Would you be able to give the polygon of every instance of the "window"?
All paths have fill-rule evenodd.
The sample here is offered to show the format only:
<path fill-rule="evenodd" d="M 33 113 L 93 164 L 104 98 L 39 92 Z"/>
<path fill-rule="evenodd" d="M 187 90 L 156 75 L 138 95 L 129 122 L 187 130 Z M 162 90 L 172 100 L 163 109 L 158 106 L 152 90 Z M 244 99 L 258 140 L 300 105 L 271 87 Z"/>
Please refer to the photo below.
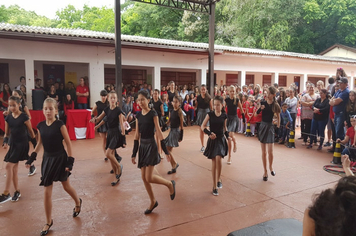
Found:
<path fill-rule="evenodd" d="M 325 85 L 325 77 L 308 77 L 308 81 L 312 83 L 316 86 L 317 82 L 320 80 L 324 82 L 324 87 Z"/>
<path fill-rule="evenodd" d="M 132 80 L 133 81 L 137 84 L 144 84 L 142 83 L 146 82 L 147 74 L 146 70 L 128 69 L 122 69 L 122 82 L 125 86 L 127 84 L 131 85 Z M 106 85 L 109 84 L 116 84 L 115 76 L 115 68 L 105 68 L 104 71 L 104 81 Z"/>
<path fill-rule="evenodd" d="M 287 85 L 287 76 L 279 76 L 278 85 L 281 87 L 286 87 Z"/>
<path fill-rule="evenodd" d="M 238 74 L 226 74 L 226 79 L 225 83 L 227 86 L 234 85 L 238 83 Z"/>
<path fill-rule="evenodd" d="M 246 78 L 245 83 L 247 85 L 254 84 L 254 75 L 248 74 L 246 74 Z M 243 85 L 244 84 L 240 85 L 243 86 Z"/>
<path fill-rule="evenodd" d="M 263 86 L 266 85 L 271 86 L 272 84 L 272 76 L 270 75 L 263 75 Z"/>
<path fill-rule="evenodd" d="M 174 81 L 176 85 L 177 85 L 181 86 L 191 84 L 195 85 L 196 83 L 196 72 L 183 72 L 165 71 L 161 71 L 161 86 L 166 85 L 171 81 Z M 209 79 L 207 76 L 207 80 Z"/>

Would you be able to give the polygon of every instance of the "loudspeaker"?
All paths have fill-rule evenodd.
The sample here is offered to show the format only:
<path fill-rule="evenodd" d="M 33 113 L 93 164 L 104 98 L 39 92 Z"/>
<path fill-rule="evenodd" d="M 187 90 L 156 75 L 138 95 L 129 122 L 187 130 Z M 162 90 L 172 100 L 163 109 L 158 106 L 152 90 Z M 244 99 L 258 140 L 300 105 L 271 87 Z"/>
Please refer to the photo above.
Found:
<path fill-rule="evenodd" d="M 42 110 L 43 108 L 43 103 L 45 99 L 44 91 L 41 89 L 33 89 L 32 92 L 32 100 L 33 110 Z"/>

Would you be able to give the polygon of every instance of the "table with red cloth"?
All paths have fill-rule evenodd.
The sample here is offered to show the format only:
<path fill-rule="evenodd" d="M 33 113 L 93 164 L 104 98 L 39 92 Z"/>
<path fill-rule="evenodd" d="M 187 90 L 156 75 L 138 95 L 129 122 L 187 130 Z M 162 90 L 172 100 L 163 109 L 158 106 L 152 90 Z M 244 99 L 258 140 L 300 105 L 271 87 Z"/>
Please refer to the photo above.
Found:
<path fill-rule="evenodd" d="M 33 129 L 37 130 L 37 124 L 42 121 L 45 120 L 45 117 L 42 110 L 29 110 L 31 117 L 31 124 Z M 5 119 L 3 113 L 3 111 L 0 111 L 0 129 L 4 131 L 5 131 Z"/>
<path fill-rule="evenodd" d="M 87 128 L 86 131 L 86 139 L 91 139 L 95 138 L 95 132 L 94 128 L 95 126 L 94 124 L 90 122 L 91 116 L 91 111 L 84 109 L 76 109 L 74 110 L 67 110 L 67 118 L 66 125 L 70 139 L 72 140 L 76 140 L 77 138 L 76 137 L 75 128 Z"/>

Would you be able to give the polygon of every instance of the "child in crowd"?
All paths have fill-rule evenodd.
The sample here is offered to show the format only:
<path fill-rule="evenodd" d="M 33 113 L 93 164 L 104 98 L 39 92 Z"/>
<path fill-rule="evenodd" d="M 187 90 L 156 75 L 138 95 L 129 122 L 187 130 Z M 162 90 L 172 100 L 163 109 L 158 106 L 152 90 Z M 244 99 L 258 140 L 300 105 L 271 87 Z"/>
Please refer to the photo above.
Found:
<path fill-rule="evenodd" d="M 36 146 L 36 142 L 35 135 L 32 129 L 30 121 L 27 115 L 20 110 L 20 105 L 21 103 L 19 98 L 14 96 L 10 96 L 8 100 L 8 108 L 10 112 L 5 119 L 5 131 L 3 144 L 3 148 L 6 149 L 10 146 L 9 150 L 5 156 L 4 160 L 6 163 L 6 174 L 5 189 L 2 195 L 0 195 L 0 204 L 9 201 L 18 201 L 21 195 L 20 190 L 18 184 L 18 167 L 19 161 L 23 161 L 28 159 L 29 148 L 28 133 L 30 134 L 33 141 L 34 146 Z M 10 187 L 12 182 L 16 191 L 11 199 L 10 191 Z M 11 134 L 11 144 L 9 144 L 9 137 Z"/>
<path fill-rule="evenodd" d="M 96 119 L 96 118 L 100 116 L 104 110 L 109 104 L 107 100 L 107 98 L 108 92 L 105 90 L 101 90 L 100 94 L 101 100 L 97 101 L 94 106 L 91 113 L 91 117 Z M 108 128 L 106 124 L 102 124 L 97 130 L 99 134 L 102 139 L 102 148 L 105 156 L 106 152 L 106 141 L 107 132 Z M 108 160 L 106 156 L 104 160 L 106 161 Z"/>
<path fill-rule="evenodd" d="M 243 109 L 243 105 L 242 108 L 238 107 L 237 110 L 238 117 L 239 119 L 238 128 L 238 132 L 239 134 L 244 133 L 245 123 L 247 123 L 243 121 L 243 118 L 242 113 L 246 114 L 245 113 L 245 110 Z M 238 96 L 239 99 L 242 104 L 244 103 L 243 98 L 243 94 L 241 93 L 239 93 Z"/>
<path fill-rule="evenodd" d="M 166 87 L 167 86 L 162 86 L 160 96 L 162 99 L 163 94 L 167 94 Z"/>
<path fill-rule="evenodd" d="M 288 110 L 287 111 L 288 105 L 285 103 L 283 103 L 281 108 L 280 119 L 279 138 L 279 144 L 284 144 L 286 140 L 286 136 L 287 137 L 293 121 Z"/>
<path fill-rule="evenodd" d="M 168 117 L 168 109 L 169 111 L 168 102 L 169 104 L 168 98 L 168 94 L 163 94 L 162 100 L 163 104 L 164 116 L 167 117 Z"/>
<path fill-rule="evenodd" d="M 258 112 L 258 107 L 261 101 L 262 97 L 259 97 L 256 102 L 257 106 L 255 106 L 254 111 L 254 120 L 256 125 L 255 136 L 258 137 L 258 133 L 259 127 L 262 121 L 262 113 L 258 113 L 257 110 Z"/>
<path fill-rule="evenodd" d="M 125 115 L 124 120 L 129 123 L 133 120 L 133 116 L 132 112 L 133 106 L 131 102 L 131 98 L 132 98 L 131 96 L 127 96 L 126 100 L 125 101 L 125 102 L 122 107 L 122 111 L 123 111 Z"/>
<path fill-rule="evenodd" d="M 228 148 L 226 139 L 230 138 L 229 137 L 229 133 L 227 130 L 227 114 L 224 112 L 222 112 L 223 106 L 223 98 L 220 96 L 216 96 L 213 100 L 213 104 L 214 110 L 209 112 L 206 116 L 201 126 L 202 131 L 209 136 L 204 154 L 207 158 L 212 160 L 212 168 L 213 186 L 213 190 L 212 192 L 214 196 L 220 195 L 217 190 L 222 188 L 221 171 L 222 173 L 222 158 L 228 154 Z M 207 129 L 208 121 L 210 124 L 210 130 Z"/>
<path fill-rule="evenodd" d="M 182 109 L 180 108 L 181 104 L 181 100 L 180 96 L 176 95 L 173 99 L 173 109 L 174 110 L 170 111 L 168 123 L 170 124 L 170 130 L 169 134 L 165 140 L 165 144 L 170 155 L 170 160 L 167 160 L 171 162 L 172 169 L 167 173 L 170 174 L 176 173 L 176 171 L 179 166 L 179 165 L 174 158 L 172 154 L 173 149 L 174 147 L 178 147 L 179 145 L 178 143 L 182 141 L 183 137 L 183 121 L 184 119 Z"/>
<path fill-rule="evenodd" d="M 176 192 L 175 189 L 175 180 L 170 181 L 163 178 L 158 174 L 154 173 L 154 166 L 160 163 L 161 160 L 155 140 L 154 136 L 155 131 L 160 141 L 162 149 L 167 156 L 169 161 L 170 155 L 163 139 L 163 135 L 160 129 L 156 111 L 149 108 L 148 103 L 149 105 L 150 96 L 146 90 L 141 90 L 138 94 L 138 102 L 143 111 L 137 112 L 136 131 L 134 138 L 134 146 L 131 160 L 133 164 L 136 164 L 136 158 L 137 152 L 139 152 L 138 167 L 141 171 L 141 176 L 150 199 L 150 206 L 144 212 L 144 214 L 149 214 L 159 205 L 155 198 L 151 184 L 152 183 L 164 185 L 169 189 L 171 200 L 174 200 Z"/>
<path fill-rule="evenodd" d="M 69 110 L 75 109 L 75 105 L 73 100 L 72 99 L 70 94 L 67 94 L 65 98 L 64 99 L 63 109 L 64 109 L 63 119 L 64 123 L 66 123 L 67 113 L 68 109 Z"/>
<path fill-rule="evenodd" d="M 141 109 L 137 101 L 137 98 L 136 98 L 133 104 L 133 108 L 132 111 L 134 115 L 135 117 L 136 115 L 140 110 L 141 112 Z"/>
<path fill-rule="evenodd" d="M 31 156 L 26 163 L 26 167 L 30 167 L 31 162 L 35 160 L 42 144 L 43 145 L 44 151 L 41 172 L 42 176 L 40 185 L 44 187 L 44 202 L 46 219 L 46 223 L 42 230 L 40 235 L 46 235 L 53 224 L 52 213 L 52 198 L 53 182 L 60 181 L 62 184 L 63 188 L 71 197 L 75 203 L 75 207 L 73 210 L 73 217 L 77 217 L 81 211 L 82 201 L 78 196 L 74 188 L 70 185 L 69 180 L 70 172 L 73 168 L 74 160 L 72 156 L 72 148 L 70 139 L 66 127 L 62 121 L 55 119 L 58 112 L 57 101 L 51 98 L 47 98 L 44 102 L 43 106 L 43 110 L 46 120 L 39 123 L 37 126 L 39 134 L 38 137 L 38 143 Z M 66 144 L 67 153 L 63 144 L 63 139 Z"/>
<path fill-rule="evenodd" d="M 350 118 L 350 122 L 352 126 L 348 128 L 346 132 L 345 137 L 343 140 L 337 139 L 336 142 L 338 142 L 344 145 L 349 146 L 355 146 L 355 138 L 356 120 L 356 115 L 355 115 Z M 347 147 L 342 151 L 341 155 L 342 161 L 343 163 L 344 159 L 349 157 L 350 156 L 350 152 L 349 147 Z"/>
<path fill-rule="evenodd" d="M 256 135 L 255 134 L 255 132 L 256 122 L 254 118 L 255 106 L 254 107 L 255 100 L 254 102 L 253 97 L 250 97 L 249 101 L 249 105 L 247 109 L 245 109 L 249 112 L 247 113 L 248 119 L 248 123 L 250 123 L 250 128 L 252 136 Z M 247 130 L 247 125 L 246 128 Z"/>
<path fill-rule="evenodd" d="M 191 105 L 191 101 L 190 96 L 188 93 L 185 97 L 185 98 L 183 102 L 183 108 L 189 119 L 188 118 L 189 125 L 193 125 L 194 119 L 194 107 L 195 106 Z"/>

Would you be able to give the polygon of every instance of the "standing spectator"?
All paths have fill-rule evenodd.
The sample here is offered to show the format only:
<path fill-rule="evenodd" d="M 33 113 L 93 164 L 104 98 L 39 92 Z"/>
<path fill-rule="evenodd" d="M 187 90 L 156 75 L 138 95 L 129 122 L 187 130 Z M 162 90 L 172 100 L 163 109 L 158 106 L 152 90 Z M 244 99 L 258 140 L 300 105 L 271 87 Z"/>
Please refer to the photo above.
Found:
<path fill-rule="evenodd" d="M 81 77 L 79 81 L 80 83 L 80 84 L 76 89 L 77 100 L 78 108 L 81 109 L 86 109 L 88 108 L 88 104 L 89 90 L 88 86 L 85 85 L 85 82 L 83 77 Z"/>
<path fill-rule="evenodd" d="M 58 96 L 58 100 L 62 105 L 63 101 L 64 97 L 65 97 L 64 84 L 62 83 L 59 84 L 58 82 L 56 84 L 55 82 L 56 91 Z"/>
<path fill-rule="evenodd" d="M 342 68 L 337 68 L 336 77 L 336 83 L 338 84 L 343 77 L 346 78 L 347 76 L 345 72 Z M 334 86 L 331 93 L 331 96 L 335 96 L 333 95 L 338 91 L 334 88 L 336 87 Z"/>
<path fill-rule="evenodd" d="M 182 90 L 180 91 L 179 95 L 181 96 L 182 100 L 186 98 L 184 97 L 189 94 L 188 93 L 187 87 L 188 86 L 184 85 Z"/>
<path fill-rule="evenodd" d="M 329 85 L 328 85 L 326 89 L 327 89 L 327 91 L 331 94 L 333 88 L 335 84 L 335 79 L 332 77 L 331 76 L 328 80 Z"/>
<path fill-rule="evenodd" d="M 167 94 L 166 87 L 167 86 L 162 86 L 161 91 L 160 97 L 162 98 L 163 96 L 163 94 Z"/>
<path fill-rule="evenodd" d="M 345 125 L 346 123 L 348 127 L 352 127 L 351 126 L 350 118 L 355 115 L 356 115 L 356 93 L 353 89 L 349 94 L 349 100 L 346 107 L 346 120 Z"/>
<path fill-rule="evenodd" d="M 174 81 L 170 81 L 169 84 L 168 98 L 169 102 L 168 104 L 169 110 L 170 112 L 173 108 L 173 99 L 175 95 L 178 95 L 178 93 L 175 88 L 176 88 L 175 83 Z"/>
<path fill-rule="evenodd" d="M 279 136 L 279 144 L 284 144 L 292 123 L 293 121 L 288 110 L 287 109 L 288 105 L 285 103 L 283 103 L 281 107 L 282 107 L 280 115 L 280 121 Z"/>
<path fill-rule="evenodd" d="M 293 120 L 292 127 L 291 125 L 292 130 L 295 130 L 295 126 L 297 111 L 297 105 L 298 101 L 296 97 L 295 96 L 295 91 L 296 90 L 292 89 L 288 91 L 290 96 L 286 98 L 285 103 L 287 104 L 287 108 L 290 113 L 291 116 Z"/>
<path fill-rule="evenodd" d="M 286 93 L 284 90 L 284 89 L 281 88 L 279 94 L 279 98 L 278 96 L 277 102 L 280 106 L 281 108 L 286 99 L 287 98 Z"/>
<path fill-rule="evenodd" d="M 56 92 L 56 89 L 54 85 L 51 85 L 50 88 L 49 93 L 48 91 L 47 97 L 48 97 L 55 99 L 58 103 L 58 96 Z"/>
<path fill-rule="evenodd" d="M 24 85 L 26 88 L 26 80 L 24 76 L 21 76 L 20 79 L 20 85 L 16 86 L 15 89 L 20 90 L 21 85 Z"/>
<path fill-rule="evenodd" d="M 69 81 L 67 84 L 67 89 L 66 94 L 70 94 L 71 95 L 71 99 L 75 102 L 73 103 L 76 103 L 76 90 L 73 83 Z"/>
<path fill-rule="evenodd" d="M 304 143 L 306 145 L 308 137 L 310 137 L 311 125 L 314 113 L 312 108 L 314 103 L 317 98 L 319 98 L 319 95 L 315 94 L 314 91 L 314 84 L 309 84 L 309 92 L 304 95 L 303 96 L 300 101 L 301 107 L 301 130 Z"/>
<path fill-rule="evenodd" d="M 336 140 L 338 138 L 342 140 L 344 139 L 344 124 L 346 112 L 346 106 L 348 102 L 349 98 L 349 89 L 347 88 L 348 84 L 348 79 L 344 77 L 341 79 L 339 84 L 340 88 L 335 94 L 333 98 L 331 99 L 329 105 L 333 106 L 333 110 L 335 114 L 334 120 L 336 136 Z M 336 164 L 338 163 L 333 163 Z"/>
<path fill-rule="evenodd" d="M 324 86 L 324 82 L 321 80 L 319 80 L 316 85 L 317 87 L 317 93 L 319 94 L 321 90 L 325 88 Z"/>
<path fill-rule="evenodd" d="M 45 92 L 44 86 L 43 88 L 41 85 L 42 80 L 38 78 L 36 79 L 35 80 L 35 89 L 40 89 L 44 91 Z"/>
<path fill-rule="evenodd" d="M 327 97 L 327 90 L 325 89 L 321 89 L 320 92 L 320 98 L 316 99 L 316 100 L 312 108 L 314 113 L 312 123 L 311 130 L 310 143 L 308 147 L 308 148 L 312 148 L 313 142 L 316 143 L 317 139 L 316 137 L 317 133 L 319 134 L 320 138 L 320 143 L 318 149 L 319 150 L 321 150 L 323 145 L 325 134 L 325 128 L 329 118 L 329 113 L 330 109 L 329 100 Z"/>
<path fill-rule="evenodd" d="M 3 87 L 3 91 L 0 93 L 0 97 L 1 107 L 5 109 L 7 109 L 8 105 L 8 100 L 9 98 L 12 94 L 12 92 L 8 83 L 4 83 Z"/>

